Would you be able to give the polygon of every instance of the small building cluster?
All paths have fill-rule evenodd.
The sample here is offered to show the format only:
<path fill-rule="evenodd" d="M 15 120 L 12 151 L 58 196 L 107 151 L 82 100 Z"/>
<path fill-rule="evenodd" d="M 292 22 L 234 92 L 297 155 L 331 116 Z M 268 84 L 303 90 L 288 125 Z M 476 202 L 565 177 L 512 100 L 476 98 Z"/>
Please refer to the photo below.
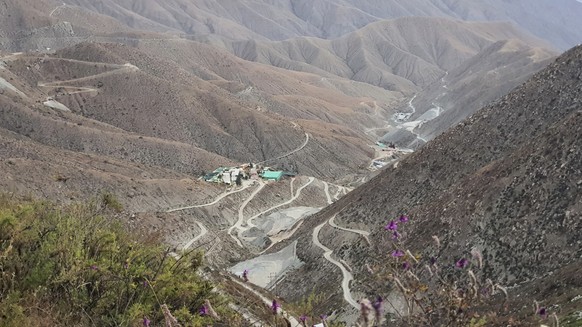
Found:
<path fill-rule="evenodd" d="M 278 181 L 287 176 L 295 176 L 295 173 L 286 172 L 269 167 L 266 167 L 251 163 L 245 164 L 236 167 L 220 167 L 210 173 L 206 174 L 203 178 L 206 182 L 220 183 L 230 185 L 242 185 L 242 180 L 256 180 L 260 178 L 267 180 Z"/>
<path fill-rule="evenodd" d="M 382 151 L 387 151 L 387 149 L 396 149 L 396 145 L 395 144 L 391 142 L 390 144 L 386 144 L 382 142 L 378 141 L 374 143 L 379 147 L 382 148 Z"/>

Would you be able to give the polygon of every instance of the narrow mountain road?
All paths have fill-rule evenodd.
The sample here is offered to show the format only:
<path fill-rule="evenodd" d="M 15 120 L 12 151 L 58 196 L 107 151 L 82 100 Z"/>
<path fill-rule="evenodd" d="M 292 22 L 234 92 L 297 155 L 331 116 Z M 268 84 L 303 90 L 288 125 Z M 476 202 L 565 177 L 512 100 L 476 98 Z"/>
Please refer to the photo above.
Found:
<path fill-rule="evenodd" d="M 62 3 L 64 4 L 58 6 L 49 13 L 49 17 L 52 17 L 54 13 L 58 10 L 62 8 L 65 8 L 67 6 L 66 3 Z"/>
<path fill-rule="evenodd" d="M 369 238 L 370 233 L 366 231 L 353 229 L 347 228 L 342 227 L 336 224 L 334 220 L 335 220 L 336 215 L 333 215 L 329 221 L 329 223 L 332 227 L 345 231 L 355 233 L 361 235 L 365 239 L 368 244 L 371 244 Z"/>
<path fill-rule="evenodd" d="M 364 130 L 364 134 L 365 134 L 371 138 L 371 140 L 375 141 L 379 140 L 378 139 L 377 135 L 372 135 L 372 132 L 374 132 L 378 130 L 387 130 L 394 126 L 394 124 L 386 121 L 386 125 L 380 127 L 372 128 L 371 128 Z"/>
<path fill-rule="evenodd" d="M 374 116 L 379 117 L 380 117 L 380 108 L 377 103 L 377 101 L 373 101 L 374 108 L 375 112 L 374 110 Z"/>
<path fill-rule="evenodd" d="M 124 64 L 118 64 L 102 62 L 98 62 L 81 60 L 67 58 L 53 57 L 42 57 L 43 62 L 52 61 L 65 62 L 83 64 L 92 65 L 96 65 L 104 67 L 114 68 L 115 69 L 126 68 L 130 66 L 137 68 L 137 67 L 132 65 L 128 63 Z M 28 58 L 38 58 L 40 57 L 30 56 L 25 56 Z M 91 76 L 86 76 L 89 77 Z"/>
<path fill-rule="evenodd" d="M 266 184 L 261 181 L 259 181 L 259 187 L 243 202 L 239 208 L 238 213 L 238 219 L 236 223 L 228 229 L 228 233 L 242 249 L 243 245 L 238 236 L 233 235 L 232 232 L 236 227 L 237 231 L 237 235 L 240 230 L 242 230 L 242 224 L 244 221 L 244 210 L 246 206 L 264 187 Z"/>
<path fill-rule="evenodd" d="M 308 133 L 305 133 L 305 138 L 306 136 L 304 143 L 297 148 L 283 155 L 279 156 L 275 158 L 268 159 L 260 162 L 257 162 L 257 164 L 261 164 L 272 161 L 278 160 L 292 155 L 299 151 L 300 151 L 308 144 L 310 137 Z"/>
<path fill-rule="evenodd" d="M 276 244 L 281 242 L 293 236 L 294 234 L 299 228 L 302 225 L 303 221 L 300 221 L 292 230 L 283 232 L 276 235 L 270 238 L 272 243 L 265 249 L 258 254 L 262 254 L 268 251 L 272 247 Z M 329 192 L 329 183 L 323 181 L 324 185 L 324 192 L 325 192 L 328 204 L 332 204 L 333 202 Z M 338 195 L 342 191 L 343 187 L 338 185 L 337 184 L 338 190 Z M 311 181 L 302 187 L 302 188 L 310 184 Z M 251 224 L 249 218 L 249 227 Z M 250 218 L 253 219 L 257 217 L 257 216 Z M 262 212 L 259 216 L 263 214 Z"/>
<path fill-rule="evenodd" d="M 254 227 L 256 227 L 252 221 L 260 216 L 280 207 L 290 204 L 294 201 L 301 195 L 301 191 L 312 183 L 316 179 L 313 177 L 309 177 L 309 179 L 307 183 L 298 188 L 296 194 L 292 196 L 289 200 L 280 204 L 274 206 L 250 218 L 247 222 L 248 227 L 244 230 Z"/>
<path fill-rule="evenodd" d="M 327 182 L 323 181 L 324 185 L 324 190 L 326 197 L 328 205 L 333 203 L 333 201 L 329 192 L 329 184 Z"/>
<path fill-rule="evenodd" d="M 231 192 L 224 193 L 219 196 L 212 202 L 204 204 L 188 206 L 177 208 L 167 210 L 166 212 L 170 213 L 173 212 L 186 210 L 194 208 L 197 208 L 209 206 L 216 204 L 226 197 L 233 194 L 240 192 L 246 189 L 252 185 L 253 184 L 247 184 L 247 185 L 242 187 L 242 188 L 230 191 Z"/>
<path fill-rule="evenodd" d="M 415 112 L 416 114 L 416 109 L 414 105 L 412 103 L 417 96 L 416 93 L 413 98 L 411 98 L 408 104 L 409 108 L 413 111 L 412 112 L 410 116 L 412 116 Z"/>
<path fill-rule="evenodd" d="M 448 87 L 445 79 L 448 75 L 449 73 L 450 72 L 446 71 L 444 76 L 441 79 L 442 84 L 443 82 L 443 88 L 448 89 Z"/>
<path fill-rule="evenodd" d="M 318 237 L 319 233 L 322 228 L 327 222 L 327 221 L 314 228 L 312 236 L 312 242 L 324 251 L 324 258 L 338 267 L 339 267 L 342 273 L 342 282 L 341 286 L 343 291 L 343 296 L 346 301 L 355 308 L 359 310 L 359 305 L 353 298 L 350 291 L 349 287 L 350 283 L 353 279 L 353 276 L 343 264 L 336 260 L 331 257 L 333 251 L 326 247 L 319 241 Z"/>
<path fill-rule="evenodd" d="M 197 221 L 196 222 L 199 227 L 201 231 L 198 235 L 185 244 L 182 249 L 183 252 L 188 250 L 192 245 L 193 244 L 200 239 L 205 236 L 208 232 L 207 228 L 201 223 Z"/>
<path fill-rule="evenodd" d="M 92 80 L 99 78 L 110 76 L 121 73 L 126 72 L 134 72 L 139 71 L 139 68 L 129 63 L 123 65 L 109 64 L 106 65 L 112 66 L 117 68 L 117 69 L 93 75 L 63 81 L 45 82 L 39 82 L 38 85 L 39 87 L 50 88 L 55 88 L 72 89 L 77 90 L 68 94 L 76 94 L 80 93 L 91 92 L 98 93 L 98 89 L 96 88 L 74 86 L 73 83 L 84 82 Z M 81 61 L 72 61 L 75 62 L 83 62 Z M 87 61 L 82 63 L 88 63 Z"/>

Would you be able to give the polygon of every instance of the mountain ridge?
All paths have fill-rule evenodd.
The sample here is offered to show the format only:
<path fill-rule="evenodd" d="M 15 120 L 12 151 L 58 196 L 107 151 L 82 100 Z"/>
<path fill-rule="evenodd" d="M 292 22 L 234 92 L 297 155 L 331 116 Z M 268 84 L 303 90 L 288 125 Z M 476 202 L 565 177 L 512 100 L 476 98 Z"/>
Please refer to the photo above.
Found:
<path fill-rule="evenodd" d="M 148 30 L 154 32 L 162 32 L 194 34 L 211 38 L 217 35 L 230 40 L 242 39 L 273 40 L 282 40 L 298 36 L 313 36 L 327 39 L 341 36 L 379 20 L 415 16 L 448 17 L 458 19 L 480 21 L 509 21 L 533 34 L 552 42 L 558 48 L 565 49 L 582 41 L 580 24 L 577 18 L 582 12 L 582 4 L 574 0 L 544 1 L 535 2 L 520 0 L 511 2 L 497 0 L 485 6 L 476 0 L 461 2 L 449 0 L 413 1 L 401 2 L 393 0 L 386 2 L 374 0 L 359 1 L 349 0 L 330 1 L 324 0 L 313 1 L 297 0 L 290 0 L 280 3 L 263 3 L 253 0 L 220 2 L 214 1 L 198 1 L 174 0 L 167 2 L 150 1 L 146 3 L 138 3 L 134 0 L 125 0 L 116 3 L 110 0 L 106 0 L 98 6 L 86 0 L 65 0 L 66 7 L 77 8 L 102 14 L 123 22 L 129 27 Z M 63 3 L 51 0 L 52 7 L 58 8 Z M 567 31 L 562 30 L 563 25 L 568 26 Z"/>

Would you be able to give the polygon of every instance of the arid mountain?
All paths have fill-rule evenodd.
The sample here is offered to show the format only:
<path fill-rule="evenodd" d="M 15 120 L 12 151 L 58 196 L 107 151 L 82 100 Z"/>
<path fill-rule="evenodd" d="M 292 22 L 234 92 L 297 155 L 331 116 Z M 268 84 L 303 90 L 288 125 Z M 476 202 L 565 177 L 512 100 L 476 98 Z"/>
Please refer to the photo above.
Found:
<path fill-rule="evenodd" d="M 335 1 L 321 0 L 314 1 L 292 0 L 274 3 L 266 3 L 252 0 L 236 1 L 206 1 L 176 0 L 166 1 L 106 0 L 97 2 L 85 0 L 59 0 L 27 1 L 5 0 L 0 5 L 0 15 L 7 18 L 0 22 L 0 43 L 2 48 L 14 51 L 29 50 L 43 50 L 47 47 L 59 48 L 76 43 L 93 35 L 110 38 L 125 32 L 148 32 L 181 35 L 218 44 L 231 40 L 284 40 L 300 36 L 309 36 L 327 39 L 338 38 L 376 21 L 405 17 L 440 17 L 474 21 L 507 21 L 549 42 L 559 49 L 566 49 L 582 41 L 582 24 L 578 18 L 582 15 L 582 3 L 575 0 L 495 1 L 485 4 L 475 0 L 462 2 L 449 0 L 413 1 L 339 0 Z"/>
<path fill-rule="evenodd" d="M 221 38 L 232 40 L 283 40 L 299 36 L 311 36 L 328 39 L 336 38 L 357 30 L 369 24 L 380 20 L 414 16 L 433 17 L 443 17 L 466 20 L 487 21 L 508 21 L 550 42 L 560 49 L 565 49 L 582 41 L 582 24 L 578 18 L 582 15 L 582 4 L 575 0 L 562 0 L 510 1 L 496 0 L 485 3 L 474 0 L 461 2 L 450 0 L 413 1 L 341 0 L 332 1 L 324 0 L 311 1 L 291 0 L 273 3 L 250 0 L 238 1 L 206 1 L 176 0 L 166 1 L 106 0 L 98 2 L 83 0 L 68 0 L 23 1 L 5 0 L 1 10 L 14 12 L 14 7 L 26 8 L 25 13 L 17 14 L 6 23 L 10 24 L 19 19 L 27 24 L 29 33 L 37 33 L 49 37 L 60 28 L 48 27 L 49 33 L 37 29 L 43 29 L 57 18 L 65 18 L 73 24 L 80 19 L 107 22 L 107 25 L 95 26 L 100 34 L 127 29 L 190 35 L 195 38 L 211 40 L 218 43 Z M 42 12 L 50 13 L 50 17 L 43 17 Z"/>
<path fill-rule="evenodd" d="M 311 38 L 297 38 L 280 42 L 239 41 L 231 43 L 231 51 L 242 58 L 284 69 L 257 74 L 269 70 L 265 66 L 241 62 L 226 55 L 216 48 L 195 43 L 157 40 L 138 42 L 142 51 L 169 59 L 197 73 L 201 78 L 210 80 L 223 79 L 254 85 L 243 93 L 264 102 L 269 97 L 269 107 L 281 115 L 297 119 L 317 119 L 334 123 L 340 121 L 354 129 L 366 131 L 375 130 L 375 135 L 381 136 L 383 131 L 390 131 L 385 140 L 406 147 L 415 148 L 458 122 L 486 104 L 504 94 L 547 64 L 556 54 L 543 42 L 502 23 L 468 23 L 437 18 L 406 18 L 372 24 L 359 31 L 333 41 Z M 347 114 L 356 108 L 355 112 L 374 112 L 373 117 Z M 393 105 L 403 94 L 410 96 L 400 107 Z M 407 120 L 392 120 L 397 112 L 407 113 Z M 375 99 L 355 102 L 344 95 Z M 408 104 L 411 96 L 416 96 L 413 109 Z M 411 40 L 424 39 L 421 46 Z M 197 60 L 210 57 L 221 60 Z M 288 70 L 309 73 L 309 75 L 295 73 Z M 232 87 L 232 83 L 228 86 L 220 81 L 222 87 Z M 429 122 L 442 114 L 439 119 Z"/>
<path fill-rule="evenodd" d="M 422 88 L 436 81 L 448 71 L 454 69 L 492 44 L 504 40 L 515 40 L 531 46 L 549 48 L 545 43 L 526 34 L 505 23 L 485 23 L 465 22 L 439 18 L 403 18 L 394 20 L 374 23 L 338 39 L 328 40 L 309 38 L 296 38 L 279 42 L 240 41 L 232 44 L 232 52 L 244 59 L 263 63 L 291 70 L 311 72 L 324 76 L 338 76 L 379 86 L 389 90 L 409 91 L 417 87 Z M 478 60 L 474 60 L 471 64 L 478 65 Z M 464 67 L 468 70 L 478 68 Z"/>
<path fill-rule="evenodd" d="M 553 60 L 555 53 L 539 47 L 533 48 L 516 39 L 496 42 L 485 48 L 476 55 L 465 61 L 455 68 L 447 72 L 438 80 L 422 90 L 400 105 L 399 111 L 406 114 L 408 118 L 398 120 L 401 122 L 397 128 L 390 129 L 388 133 L 381 138 L 387 143 L 393 143 L 403 147 L 416 148 L 437 136 L 502 95 L 506 94 L 513 88 L 529 78 L 528 72 L 535 72 L 543 68 Z"/>
<path fill-rule="evenodd" d="M 279 290 L 288 297 L 299 297 L 298 289 L 308 289 L 315 284 L 322 291 L 333 285 L 340 300 L 341 275 L 337 267 L 330 264 L 322 257 L 321 250 L 312 243 L 312 229 L 336 215 L 335 224 L 370 231 L 371 247 L 357 234 L 322 225 L 319 239 L 354 270 L 355 281 L 351 283 L 352 293 L 370 296 L 389 295 L 391 289 L 384 284 L 368 284 L 366 264 L 373 264 L 382 251 L 390 248 L 390 238 L 383 228 L 389 220 L 403 213 L 409 214 L 412 221 L 401 226 L 405 244 L 427 261 L 433 234 L 439 237 L 441 247 L 436 255 L 444 270 L 453 269 L 455 260 L 477 249 L 482 253 L 487 276 L 509 287 L 510 304 L 508 314 L 529 317 L 531 304 L 535 298 L 547 305 L 560 306 L 564 317 L 580 306 L 572 300 L 582 289 L 576 270 L 580 267 L 582 224 L 581 190 L 582 184 L 582 101 L 580 90 L 582 75 L 582 46 L 567 52 L 545 69 L 501 99 L 481 110 L 405 159 L 311 218 L 299 231 L 299 257 L 306 262 L 305 266 L 286 278 Z M 337 278 L 329 279 L 333 273 Z"/>
<path fill-rule="evenodd" d="M 130 63 L 140 68 L 140 62 L 156 62 L 154 76 L 173 81 L 163 87 L 182 89 L 177 91 L 182 99 L 186 94 L 184 85 L 205 85 L 203 91 L 219 95 L 224 105 L 232 101 L 245 108 L 252 108 L 252 116 L 265 116 L 255 111 L 265 110 L 277 119 L 305 120 L 327 143 L 341 140 L 342 146 L 333 146 L 327 157 L 352 168 L 362 166 L 364 158 L 370 159 L 373 155 L 361 142 L 368 137 L 374 138 L 389 132 L 384 140 L 404 146 L 414 148 L 453 125 L 485 104 L 503 94 L 541 68 L 554 54 L 545 43 L 518 30 L 506 23 L 472 23 L 440 18 L 406 18 L 377 22 L 334 40 L 301 37 L 279 42 L 257 39 L 251 41 L 221 40 L 219 44 L 245 60 L 255 61 L 264 65 L 237 60 L 219 48 L 189 40 L 167 32 L 157 20 L 142 20 L 151 14 L 170 24 L 170 16 L 161 14 L 166 10 L 174 12 L 185 24 L 194 22 L 184 17 L 194 3 L 167 2 L 157 6 L 154 1 L 138 4 L 128 2 L 95 4 L 86 2 L 62 3 L 49 11 L 55 3 L 48 1 L 40 3 L 10 2 L 8 8 L 13 9 L 12 25 L 5 26 L 3 47 L 8 50 L 57 49 L 65 47 L 66 59 L 121 64 Z M 154 133 L 151 125 L 160 123 L 164 116 L 139 122 L 140 116 L 128 120 L 119 118 L 128 115 L 108 101 L 105 111 L 90 112 L 91 117 L 134 132 L 150 129 L 146 134 L 182 142 L 191 142 L 204 149 L 233 159 L 246 161 L 252 158 L 269 157 L 269 150 L 261 154 L 236 139 L 191 134 L 204 128 L 179 129 L 173 124 L 170 130 Z M 130 46 L 125 48 L 118 47 L 103 57 L 101 52 L 70 45 L 85 42 L 118 42 Z M 127 93 L 147 92 L 148 87 L 159 85 L 160 80 L 143 82 L 139 85 L 124 84 L 129 90 L 116 87 L 106 91 Z M 142 96 L 138 102 L 150 104 L 172 102 L 171 106 L 186 107 L 189 99 L 174 100 L 167 96 L 155 101 Z M 326 130 L 341 130 L 342 137 L 319 133 L 313 122 L 330 124 Z M 448 73 L 455 74 L 445 95 L 435 92 Z M 358 158 L 359 162 L 337 157 L 337 149 L 350 143 L 350 158 Z M 408 99 L 397 109 L 396 103 L 417 94 L 418 108 L 407 108 Z M 196 111 L 197 123 L 206 127 L 215 124 L 204 121 L 206 115 Z M 179 125 L 192 119 L 172 109 Z M 208 101 L 196 104 L 199 109 L 208 111 L 214 100 L 202 98 Z M 221 124 L 231 124 L 238 119 L 221 113 Z M 112 86 L 121 75 L 115 72 L 106 75 Z M 469 92 L 480 88 L 485 84 L 494 85 L 485 92 Z M 391 119 L 399 112 L 403 112 L 406 119 Z M 495 47 L 495 42 L 508 42 L 509 46 Z M 301 164 L 284 163 L 296 170 Z M 20 30 L 13 27 L 24 21 Z M 140 76 L 147 68 L 132 75 Z M 178 4 L 182 11 L 172 11 Z M 338 166 L 318 172 L 336 170 Z M 270 150 L 279 146 L 265 145 Z M 225 117 L 236 119 L 226 123 Z M 501 65 L 506 67 L 492 74 Z M 130 54 L 138 48 L 139 55 Z M 48 81 L 35 79 L 32 83 Z M 433 118 L 447 112 L 437 120 Z"/>
<path fill-rule="evenodd" d="M 302 151 L 294 157 L 280 160 L 274 163 L 288 169 L 311 175 L 335 177 L 357 171 L 359 166 L 366 166 L 372 154 L 365 144 L 366 136 L 347 127 L 347 121 L 365 124 L 371 120 L 368 113 L 324 103 L 325 99 L 316 100 L 330 107 L 326 123 L 316 115 L 326 115 L 326 110 L 310 116 L 302 111 L 309 106 L 299 104 L 292 107 L 296 114 L 290 113 L 286 117 L 276 112 L 291 106 L 277 99 L 300 94 L 310 103 L 321 88 L 306 83 L 320 78 L 306 74 L 289 77 L 276 69 L 264 67 L 263 71 L 280 80 L 273 86 L 290 90 L 264 96 L 254 95 L 249 83 L 228 81 L 214 75 L 211 80 L 206 81 L 189 72 L 192 66 L 179 67 L 177 63 L 148 55 L 134 47 L 109 44 L 81 44 L 59 51 L 55 56 L 13 55 L 6 57 L 4 67 L 0 74 L 12 89 L 2 97 L 5 102 L 2 127 L 31 137 L 40 142 L 76 151 L 111 152 L 123 159 L 134 159 L 145 164 L 159 165 L 186 173 L 197 173 L 231 162 L 256 162 L 278 157 L 302 146 Z M 86 126 L 101 125 L 114 130 L 122 138 L 150 140 L 166 145 L 174 153 L 156 154 L 136 148 L 137 144 L 126 146 L 120 145 L 114 149 L 99 146 L 103 141 L 95 140 L 88 146 L 85 140 L 72 142 L 77 129 L 86 131 L 86 127 L 74 127 L 55 134 L 49 126 L 59 121 Z M 64 106 L 65 113 L 52 110 L 51 116 L 63 116 L 56 119 L 41 115 L 41 102 L 47 102 L 48 97 Z M 357 106 L 367 99 L 345 96 L 335 90 L 329 90 L 329 98 Z M 234 62 L 244 67 L 246 62 L 222 51 L 222 56 L 231 57 Z M 34 118 L 50 124 L 44 128 L 33 128 L 44 123 L 33 123 Z M 196 162 L 184 162 L 179 158 L 188 158 L 196 155 Z M 190 56 L 196 61 L 207 61 L 204 56 Z M 188 147 L 194 150 L 183 153 Z M 121 142 L 112 135 L 114 142 Z"/>
<path fill-rule="evenodd" d="M 44 145 L 29 138 L 0 128 L 0 164 L 2 173 L 0 177 L 0 186 L 3 192 L 49 199 L 63 203 L 93 198 L 105 191 L 113 193 L 123 204 L 127 212 L 156 212 L 161 207 L 166 207 L 175 203 L 187 203 L 211 196 L 221 191 L 221 189 L 193 179 L 191 175 L 178 173 L 174 170 L 160 168 L 150 164 L 146 165 L 128 160 L 120 160 L 111 155 L 100 153 L 81 153 L 77 151 L 62 150 L 56 147 Z M 87 134 L 77 133 L 77 137 L 87 138 Z M 139 145 L 143 148 L 147 146 L 146 141 Z M 103 131 L 95 131 L 100 134 L 107 134 Z"/>

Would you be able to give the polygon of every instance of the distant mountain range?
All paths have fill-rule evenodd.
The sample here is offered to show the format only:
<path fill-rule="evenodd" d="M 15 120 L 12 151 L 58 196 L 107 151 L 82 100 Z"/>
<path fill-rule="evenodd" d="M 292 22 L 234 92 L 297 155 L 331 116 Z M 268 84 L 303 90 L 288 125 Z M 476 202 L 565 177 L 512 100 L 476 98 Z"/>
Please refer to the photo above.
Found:
<path fill-rule="evenodd" d="M 139 0 L 103 0 L 98 2 L 87 0 L 59 0 L 27 1 L 5 0 L 0 12 L 5 19 L 0 29 L 9 33 L 0 36 L 17 35 L 21 38 L 26 38 L 30 32 L 46 35 L 62 35 L 58 31 L 34 30 L 59 19 L 75 23 L 82 21 L 92 25 L 93 32 L 106 33 L 128 30 L 184 34 L 217 42 L 224 38 L 228 40 L 283 40 L 300 36 L 310 36 L 327 39 L 334 39 L 355 31 L 371 23 L 386 19 L 405 17 L 440 17 L 464 20 L 509 22 L 549 42 L 558 48 L 563 50 L 582 42 L 582 23 L 579 18 L 582 14 L 582 3 L 575 0 L 540 0 L 532 1 L 522 0 L 506 1 L 502 0 L 482 1 L 430 0 L 390 1 L 368 0 L 309 0 L 289 0 L 273 2 L 250 0 L 207 1 L 195 0 L 143 1 Z M 24 8 L 21 14 L 13 8 Z M 50 17 L 43 17 L 43 13 L 48 13 Z"/>
<path fill-rule="evenodd" d="M 123 131 L 200 149 L 188 154 L 198 156 L 187 168 L 156 151 L 136 157 L 133 144 L 113 156 L 155 164 L 189 173 L 210 169 L 215 161 L 206 159 L 210 153 L 235 161 L 259 161 L 278 156 L 302 144 L 306 133 L 313 135 L 310 143 L 299 157 L 283 160 L 280 165 L 306 174 L 336 178 L 366 167 L 375 154 L 365 144 L 388 132 L 388 139 L 401 146 L 415 148 L 513 87 L 541 68 L 556 54 L 548 44 L 506 23 L 466 22 L 444 18 L 416 17 L 374 22 L 361 29 L 332 40 L 301 36 L 283 41 L 271 41 L 263 37 L 248 42 L 242 31 L 238 40 L 207 39 L 175 32 L 168 10 L 183 18 L 181 28 L 196 21 L 184 17 L 197 2 L 95 2 L 70 1 L 63 3 L 48 0 L 39 2 L 8 1 L 3 10 L 10 10 L 1 26 L 2 46 L 6 51 L 62 49 L 46 59 L 41 54 L 8 56 L 6 75 L 14 86 L 30 96 L 16 105 L 21 107 L 53 97 L 78 116 L 116 127 Z M 85 151 L 102 151 L 92 146 L 73 146 L 66 133 L 49 137 L 38 129 L 32 134 L 39 142 Z M 417 105 L 407 120 L 423 122 L 412 129 L 392 119 L 399 112 L 409 112 L 406 103 L 414 94 Z M 424 115 L 436 100 L 446 113 L 429 123 Z M 3 126 L 17 133 L 13 119 L 3 119 Z M 438 82 L 449 80 L 444 96 Z M 240 17 L 229 9 L 225 17 Z M 118 42 L 127 46 L 111 45 L 106 42 Z M 482 89 L 488 80 L 493 87 Z M 209 6 L 215 10 L 228 5 Z"/>

